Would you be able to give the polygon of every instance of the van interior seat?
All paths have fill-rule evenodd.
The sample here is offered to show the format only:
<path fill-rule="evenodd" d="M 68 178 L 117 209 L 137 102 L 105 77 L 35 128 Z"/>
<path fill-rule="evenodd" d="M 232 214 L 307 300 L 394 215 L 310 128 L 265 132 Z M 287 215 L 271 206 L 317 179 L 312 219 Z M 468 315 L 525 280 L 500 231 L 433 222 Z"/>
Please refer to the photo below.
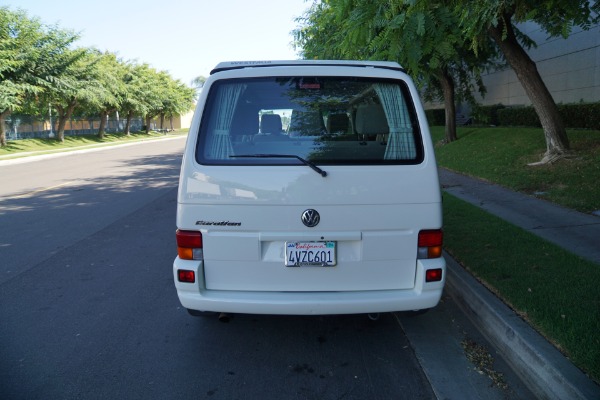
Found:
<path fill-rule="evenodd" d="M 283 134 L 282 127 L 282 123 L 281 116 L 277 114 L 262 114 L 260 121 L 260 132 L 254 136 L 254 141 L 263 141 L 282 140 L 286 140 L 287 136 Z"/>
<path fill-rule="evenodd" d="M 290 137 L 308 136 L 309 137 L 320 136 L 327 132 L 321 113 L 317 110 L 295 110 L 292 112 L 289 130 Z"/>
<path fill-rule="evenodd" d="M 337 133 L 348 133 L 349 123 L 349 119 L 348 115 L 344 113 L 334 114 L 328 116 L 327 123 L 327 130 L 330 134 Z"/>
<path fill-rule="evenodd" d="M 282 134 L 282 123 L 280 115 L 276 114 L 265 114 L 261 116 L 260 127 L 260 134 Z"/>
<path fill-rule="evenodd" d="M 258 114 L 254 110 L 241 108 L 241 109 L 237 111 L 233 119 L 230 132 L 232 137 L 232 141 L 237 142 L 246 142 L 252 141 L 252 137 L 259 131 L 259 121 Z"/>
<path fill-rule="evenodd" d="M 378 104 L 363 104 L 358 107 L 356 113 L 356 118 L 355 122 L 356 128 L 356 132 L 361 135 L 372 140 L 376 138 L 383 142 L 389 133 L 389 128 L 383 107 Z"/>

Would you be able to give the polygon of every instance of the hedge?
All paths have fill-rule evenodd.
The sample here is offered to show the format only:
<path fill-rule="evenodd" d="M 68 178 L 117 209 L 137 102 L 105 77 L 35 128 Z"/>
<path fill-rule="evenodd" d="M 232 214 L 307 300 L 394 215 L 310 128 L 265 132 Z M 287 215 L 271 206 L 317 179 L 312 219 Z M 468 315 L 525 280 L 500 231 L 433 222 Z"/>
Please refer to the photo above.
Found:
<path fill-rule="evenodd" d="M 537 114 L 532 106 L 527 106 L 525 107 L 508 107 L 498 110 L 499 125 L 504 126 L 517 126 L 538 127 L 542 127 Z"/>
<path fill-rule="evenodd" d="M 441 126 L 445 125 L 445 110 L 443 109 L 429 109 L 424 111 L 428 120 L 429 125 L 432 126 Z"/>
<path fill-rule="evenodd" d="M 478 124 L 508 126 L 521 126 L 540 127 L 541 125 L 537 114 L 532 106 L 512 107 L 507 107 L 501 104 L 489 106 L 475 106 L 472 111 L 473 123 Z M 566 127 L 571 128 L 600 130 L 600 102 L 594 103 L 559 104 L 558 108 Z M 426 112 L 430 125 L 444 125 L 445 119 L 443 108 L 442 110 L 427 110 Z"/>
<path fill-rule="evenodd" d="M 567 127 L 572 128 L 576 128 L 600 130 L 600 102 L 594 103 L 586 103 L 576 104 L 558 105 L 560 113 Z"/>
<path fill-rule="evenodd" d="M 497 126 L 500 125 L 499 111 L 507 107 L 501 104 L 495 104 L 497 105 L 485 106 L 477 105 L 473 108 L 472 113 L 473 123 L 477 124 L 481 124 Z"/>

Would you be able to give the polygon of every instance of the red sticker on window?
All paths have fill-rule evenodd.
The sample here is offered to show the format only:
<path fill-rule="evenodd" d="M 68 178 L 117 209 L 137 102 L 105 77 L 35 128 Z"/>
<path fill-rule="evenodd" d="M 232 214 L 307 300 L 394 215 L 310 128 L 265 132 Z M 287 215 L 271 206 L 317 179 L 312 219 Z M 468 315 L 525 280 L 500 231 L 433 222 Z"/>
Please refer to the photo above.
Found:
<path fill-rule="evenodd" d="M 321 87 L 320 83 L 301 83 L 300 86 L 301 89 L 320 89 Z"/>

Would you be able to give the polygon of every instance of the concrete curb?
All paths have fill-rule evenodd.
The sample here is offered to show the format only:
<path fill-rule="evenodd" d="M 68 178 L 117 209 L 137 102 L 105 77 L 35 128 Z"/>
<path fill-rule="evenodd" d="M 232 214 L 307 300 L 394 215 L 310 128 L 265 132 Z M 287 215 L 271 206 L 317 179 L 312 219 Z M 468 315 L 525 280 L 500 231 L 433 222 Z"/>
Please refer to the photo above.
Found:
<path fill-rule="evenodd" d="M 449 293 L 459 306 L 501 354 L 530 389 L 538 398 L 563 400 L 570 399 L 595 400 L 600 399 L 600 387 L 577 368 L 554 347 L 494 295 L 481 284 L 449 255 L 445 253 L 448 269 L 446 284 Z"/>

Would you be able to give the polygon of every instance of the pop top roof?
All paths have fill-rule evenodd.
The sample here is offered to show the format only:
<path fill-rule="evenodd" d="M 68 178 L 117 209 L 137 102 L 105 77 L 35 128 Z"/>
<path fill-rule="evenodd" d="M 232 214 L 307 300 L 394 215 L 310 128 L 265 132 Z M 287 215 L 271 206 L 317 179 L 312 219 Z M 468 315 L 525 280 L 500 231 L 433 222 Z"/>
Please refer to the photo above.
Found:
<path fill-rule="evenodd" d="M 383 61 L 362 61 L 340 60 L 279 60 L 275 61 L 235 61 L 221 62 L 211 71 L 211 75 L 218 72 L 229 70 L 247 68 L 271 67 L 288 66 L 340 66 L 365 67 L 370 67 L 390 69 L 404 71 L 404 70 L 397 62 Z"/>

